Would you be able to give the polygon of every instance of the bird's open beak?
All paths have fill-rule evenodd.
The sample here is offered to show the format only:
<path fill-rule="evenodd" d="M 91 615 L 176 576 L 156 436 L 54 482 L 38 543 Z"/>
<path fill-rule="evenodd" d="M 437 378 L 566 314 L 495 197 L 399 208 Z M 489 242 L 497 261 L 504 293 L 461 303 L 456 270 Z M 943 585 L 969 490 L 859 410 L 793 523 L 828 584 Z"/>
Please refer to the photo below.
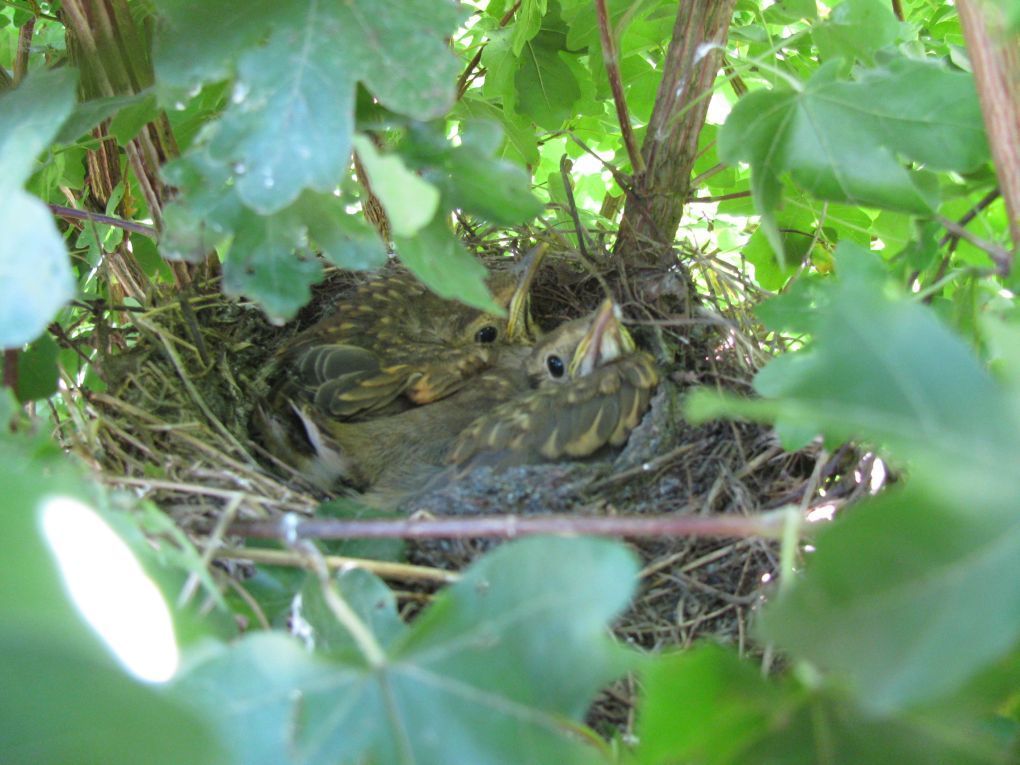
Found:
<path fill-rule="evenodd" d="M 635 344 L 630 334 L 620 321 L 620 308 L 610 299 L 606 299 L 594 315 L 589 329 L 577 346 L 568 368 L 570 377 L 575 378 L 590 374 L 593 370 L 635 350 Z"/>
<path fill-rule="evenodd" d="M 526 256 L 525 267 L 512 296 L 508 309 L 507 337 L 512 342 L 533 343 L 537 338 L 539 333 L 533 322 L 530 309 L 530 291 L 539 268 L 545 256 L 547 249 L 547 244 L 540 244 Z"/>

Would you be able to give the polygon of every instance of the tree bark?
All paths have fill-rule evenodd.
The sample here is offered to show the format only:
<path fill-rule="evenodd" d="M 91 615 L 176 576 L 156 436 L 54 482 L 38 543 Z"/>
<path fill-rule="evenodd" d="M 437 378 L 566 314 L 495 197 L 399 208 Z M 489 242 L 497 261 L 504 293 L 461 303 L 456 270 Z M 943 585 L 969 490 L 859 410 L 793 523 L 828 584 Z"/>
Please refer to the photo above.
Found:
<path fill-rule="evenodd" d="M 1003 199 L 1005 203 L 1013 242 L 1013 258 L 1020 249 L 1020 35 L 1008 29 L 1003 8 L 978 0 L 959 0 L 957 5 L 972 64 L 986 129 Z M 1009 262 L 999 263 L 999 270 L 1007 274 L 1012 264 L 1012 257 Z"/>
<path fill-rule="evenodd" d="M 705 120 L 712 86 L 719 68 L 735 0 L 684 0 L 680 4 L 664 67 L 664 72 L 641 152 L 646 165 L 645 172 L 635 175 L 632 193 L 628 194 L 615 251 L 625 263 L 643 267 L 668 267 L 674 265 L 672 246 L 690 190 L 690 181 L 700 132 Z"/>

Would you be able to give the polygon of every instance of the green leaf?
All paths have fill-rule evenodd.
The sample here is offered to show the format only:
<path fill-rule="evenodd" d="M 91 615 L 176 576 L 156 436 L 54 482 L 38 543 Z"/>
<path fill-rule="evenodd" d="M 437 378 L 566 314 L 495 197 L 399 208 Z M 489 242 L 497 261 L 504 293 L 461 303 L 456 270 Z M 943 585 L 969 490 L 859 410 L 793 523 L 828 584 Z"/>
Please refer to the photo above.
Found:
<path fill-rule="evenodd" d="M 925 482 L 934 493 L 946 493 L 969 505 L 984 490 L 991 497 L 1011 496 L 1014 482 L 1005 466 L 1014 458 L 1020 460 L 1019 426 L 1009 414 L 1006 396 L 974 357 L 970 348 L 941 324 L 926 307 L 887 290 L 879 262 L 857 246 L 845 241 L 836 249 L 838 279 L 827 291 L 827 305 L 815 315 L 811 332 L 816 340 L 811 348 L 773 361 L 754 379 L 757 392 L 775 399 L 782 418 L 792 423 L 820 425 L 833 439 L 866 438 L 887 446 L 897 458 L 909 460 L 918 481 Z"/>
<path fill-rule="evenodd" d="M 803 19 L 817 19 L 817 4 L 812 0 L 779 0 L 766 9 L 764 15 L 767 22 L 772 23 L 788 24 Z"/>
<path fill-rule="evenodd" d="M 199 262 L 211 251 L 226 240 L 240 226 L 245 214 L 245 208 L 230 185 L 230 169 L 210 158 L 208 153 L 194 150 L 183 157 L 168 163 L 162 169 L 163 178 L 181 191 L 176 199 L 166 206 L 164 213 L 165 231 L 159 243 L 160 252 L 166 259 Z"/>
<path fill-rule="evenodd" d="M 929 176 L 903 168 L 900 154 L 933 170 L 969 171 L 988 158 L 981 115 L 971 75 L 948 70 L 935 63 L 895 57 L 883 66 L 863 71 L 856 82 L 840 81 L 836 64 L 823 65 L 799 91 L 780 90 L 750 93 L 737 104 L 719 134 L 720 158 L 731 164 L 745 160 L 752 165 L 752 192 L 769 239 L 778 254 L 783 248 L 774 216 L 782 197 L 781 175 L 788 172 L 797 184 L 821 199 L 923 214 L 930 213 L 937 201 Z"/>
<path fill-rule="evenodd" d="M 574 51 L 588 47 L 590 54 L 601 50 L 601 44 L 595 3 L 575 0 L 563 0 L 560 4 L 562 8 L 562 17 L 568 28 L 567 47 Z M 617 40 L 622 40 L 630 24 L 644 16 L 650 8 L 656 5 L 655 0 L 608 0 L 607 7 L 610 26 Z"/>
<path fill-rule="evenodd" d="M 960 687 L 969 678 L 1012 648 L 1020 637 L 1020 590 L 1014 586 L 1020 574 L 1020 519 L 1015 501 L 976 507 L 954 506 L 940 500 L 914 480 L 907 490 L 888 494 L 856 508 L 818 537 L 806 572 L 787 595 L 767 607 L 760 624 L 764 635 L 794 656 L 811 661 L 845 679 L 864 705 L 883 712 L 934 700 Z"/>
<path fill-rule="evenodd" d="M 794 281 L 784 293 L 771 298 L 755 307 L 754 312 L 768 329 L 798 334 L 809 332 L 814 325 L 812 320 L 821 303 L 827 296 L 822 288 L 823 280 L 806 274 Z"/>
<path fill-rule="evenodd" d="M 780 235 L 784 245 L 782 251 L 786 254 L 785 263 L 780 261 L 770 245 L 764 229 L 760 227 L 755 232 L 742 250 L 743 255 L 754 267 L 754 279 L 764 290 L 779 291 L 799 269 L 802 262 L 808 254 L 808 248 L 813 242 L 809 232 L 783 230 Z"/>
<path fill-rule="evenodd" d="M 512 30 L 503 29 L 492 32 L 482 52 L 481 65 L 485 67 L 486 76 L 481 89 L 484 96 L 492 101 L 498 101 L 504 112 L 510 114 L 516 112 L 516 93 L 514 78 L 520 63 L 519 57 L 512 52 L 511 45 Z"/>
<path fill-rule="evenodd" d="M 427 286 L 440 297 L 458 300 L 466 304 L 501 316 L 505 311 L 492 299 L 485 282 L 486 268 L 465 250 L 463 246 L 450 231 L 441 215 L 413 238 L 394 237 L 397 252 L 402 262 Z"/>
<path fill-rule="evenodd" d="M 46 207 L 21 189 L 39 153 L 47 147 L 74 106 L 77 72 L 69 69 L 56 69 L 31 75 L 16 89 L 0 94 L 0 194 L 6 199 L 0 210 L 0 298 L 0 348 L 21 346 L 39 335 L 57 312 L 74 294 L 75 284 L 64 244 Z"/>
<path fill-rule="evenodd" d="M 292 203 L 306 187 L 327 193 L 342 182 L 347 171 L 354 120 L 355 83 L 362 81 L 387 108 L 421 119 L 439 116 L 452 104 L 457 66 L 443 39 L 454 30 L 462 15 L 454 4 L 433 4 L 429 0 L 308 4 L 298 9 L 273 3 L 247 4 L 243 15 L 230 3 L 217 4 L 216 9 L 193 13 L 192 4 L 175 0 L 162 3 L 168 20 L 161 47 L 157 51 L 157 72 L 168 81 L 194 85 L 195 80 L 221 79 L 237 70 L 229 106 L 210 132 L 210 156 L 233 169 L 238 195 L 247 206 L 261 213 L 277 212 Z M 223 49 L 214 56 L 203 50 L 193 62 L 181 60 L 194 50 L 194 37 Z M 218 31 L 224 35 L 214 43 L 209 38 Z M 253 45 L 265 33 L 264 45 Z"/>
<path fill-rule="evenodd" d="M 235 63 L 240 54 L 253 45 L 257 44 L 276 19 L 277 5 L 273 0 L 252 0 L 242 6 L 232 2 L 207 2 L 196 4 L 186 0 L 157 0 L 156 4 L 161 16 L 161 29 L 154 42 L 154 58 L 157 80 L 162 87 L 172 87 L 184 91 L 205 83 L 228 79 L 233 73 Z"/>
<path fill-rule="evenodd" d="M 565 52 L 566 36 L 562 31 L 543 30 L 525 45 L 521 55 L 520 64 L 514 78 L 517 110 L 529 116 L 541 127 L 547 130 L 557 130 L 573 115 L 575 102 L 581 97 L 581 89 L 570 67 L 560 56 L 569 54 Z"/>
<path fill-rule="evenodd" d="M 406 561 L 406 542 L 401 539 L 384 538 L 376 539 L 321 540 L 322 549 L 330 554 L 387 561 Z M 396 520 L 405 516 L 400 513 L 367 507 L 348 497 L 340 497 L 320 504 L 315 513 L 317 517 L 351 520 L 366 519 L 381 519 Z"/>
<path fill-rule="evenodd" d="M 194 712 L 125 675 L 115 664 L 110 655 L 70 601 L 50 547 L 43 536 L 40 515 L 45 504 L 56 498 L 74 499 L 92 508 L 96 493 L 69 469 L 67 459 L 40 456 L 36 442 L 9 435 L 4 427 L 5 438 L 0 438 L 0 533 L 11 547 L 5 556 L 0 583 L 0 654 L 3 658 L 4 688 L 0 696 L 0 734 L 4 762 L 28 765 L 75 762 L 101 762 L 116 765 L 143 762 L 166 764 L 182 762 L 224 763 L 221 746 Z M 127 727 L 111 732 L 110 723 L 115 720 Z"/>
<path fill-rule="evenodd" d="M 330 658 L 305 653 L 294 641 L 277 634 L 257 634 L 207 655 L 176 683 L 175 695 L 201 707 L 209 719 L 216 722 L 242 762 L 259 763 L 402 762 L 410 758 L 419 763 L 590 762 L 595 755 L 573 732 L 596 691 L 627 667 L 626 655 L 605 633 L 607 622 L 623 607 L 632 590 L 637 568 L 630 553 L 622 546 L 600 540 L 532 539 L 504 546 L 473 566 L 459 583 L 446 590 L 411 628 L 400 628 L 391 615 L 385 617 L 382 661 L 373 667 L 360 657 Z M 359 607 L 389 612 L 393 602 L 370 589 Z"/>
<path fill-rule="evenodd" d="M 1020 640 L 1020 591 L 1012 586 L 1020 572 L 1020 522 L 1016 499 L 1020 494 L 1020 423 L 1014 402 L 980 365 L 969 347 L 937 321 L 931 310 L 889 287 L 880 261 L 846 241 L 837 248 L 837 281 L 815 291 L 816 309 L 807 323 L 813 341 L 807 349 L 772 361 L 755 379 L 755 388 L 770 400 L 742 404 L 733 410 L 753 416 L 772 415 L 787 427 L 822 429 L 835 443 L 854 437 L 876 442 L 909 467 L 909 489 L 857 510 L 819 539 L 809 570 L 790 595 L 769 608 L 762 622 L 767 636 L 796 657 L 808 659 L 847 678 L 863 704 L 884 712 L 948 694 Z M 702 415 L 714 404 L 701 401 Z"/>
<path fill-rule="evenodd" d="M 59 347 L 49 334 L 43 334 L 20 354 L 18 359 L 17 392 L 18 399 L 22 402 L 46 398 L 57 391 L 58 375 L 57 360 L 59 352 Z"/>
<path fill-rule="evenodd" d="M 77 73 L 74 69 L 62 68 L 31 74 L 18 88 L 0 94 L 0 192 L 9 193 L 21 187 L 30 174 L 37 157 L 53 140 L 66 118 L 70 115 L 75 103 L 75 91 L 77 83 Z M 5 232 L 5 239 L 11 237 Z"/>
<path fill-rule="evenodd" d="M 706 763 L 748 761 L 737 758 L 749 756 L 755 743 L 768 733 L 774 718 L 788 714 L 796 699 L 787 697 L 782 685 L 766 683 L 756 670 L 720 647 L 703 646 L 686 653 L 661 656 L 647 664 L 642 675 L 644 689 L 639 709 L 637 736 L 640 743 L 637 753 L 639 762 L 648 765 L 665 762 L 694 761 Z M 688 703 L 698 698 L 698 704 Z"/>
<path fill-rule="evenodd" d="M 308 255 L 299 255 L 294 252 L 301 242 L 304 229 L 292 207 L 274 215 L 263 218 L 249 211 L 242 213 L 236 236 L 223 267 L 223 290 L 229 295 L 242 295 L 258 302 L 271 320 L 281 323 L 293 317 L 311 297 L 310 287 L 323 279 L 321 262 Z"/>
<path fill-rule="evenodd" d="M 533 166 L 539 162 L 539 154 L 535 132 L 525 118 L 494 106 L 486 101 L 469 93 L 462 97 L 453 110 L 452 115 L 473 122 L 496 121 L 504 128 L 505 140 L 498 155 L 522 166 Z"/>
<path fill-rule="evenodd" d="M 437 188 L 408 169 L 399 155 L 381 155 L 369 139 L 355 135 L 354 144 L 366 172 L 373 191 L 385 209 L 395 237 L 412 237 L 433 219 L 438 208 L 440 193 Z"/>
<path fill-rule="evenodd" d="M 386 249 L 377 231 L 366 224 L 360 217 L 347 213 L 342 200 L 332 194 L 326 195 L 305 191 L 295 206 L 312 239 L 321 248 L 323 256 L 336 266 L 351 270 L 366 270 L 380 267 L 386 263 Z"/>
<path fill-rule="evenodd" d="M 59 309 L 75 295 L 76 285 L 64 243 L 46 206 L 37 199 L 16 188 L 8 191 L 5 202 L 0 208 L 0 277 L 0 348 L 18 347 L 30 341 L 43 332 Z"/>
<path fill-rule="evenodd" d="M 390 648 L 407 630 L 397 612 L 396 599 L 392 591 L 377 577 L 362 569 L 351 569 L 337 574 L 333 581 L 340 594 L 369 629 L 383 648 Z M 294 608 L 291 619 L 303 621 L 302 629 L 296 630 L 316 651 L 343 657 L 357 662 L 357 646 L 350 633 L 339 622 L 329 607 L 316 576 L 309 575 L 300 595 L 299 605 Z"/>
<path fill-rule="evenodd" d="M 134 94 L 93 99 L 78 104 L 64 123 L 54 141 L 59 144 L 69 144 L 74 142 L 90 131 L 101 122 L 114 116 L 124 109 L 137 106 L 145 102 L 151 102 L 154 109 L 153 93 L 149 90 Z"/>
<path fill-rule="evenodd" d="M 519 57 L 526 43 L 537 35 L 541 31 L 543 17 L 547 12 L 548 0 L 522 0 L 521 4 L 514 17 L 514 23 L 511 30 L 511 48 L 514 56 Z"/>
<path fill-rule="evenodd" d="M 833 8 L 829 18 L 813 27 L 812 36 L 823 61 L 836 58 L 843 58 L 851 62 L 856 58 L 867 64 L 872 63 L 875 52 L 895 42 L 899 34 L 900 25 L 889 4 L 878 0 L 845 0 Z"/>
<path fill-rule="evenodd" d="M 147 91 L 137 95 L 142 97 L 135 102 L 121 106 L 111 121 L 110 128 L 110 134 L 120 145 L 125 145 L 139 133 L 147 123 L 156 119 L 158 111 L 155 93 Z"/>
<path fill-rule="evenodd" d="M 1002 764 L 1008 761 L 1009 737 L 998 737 L 983 720 L 957 715 L 906 714 L 879 718 L 841 698 L 809 692 L 788 681 L 765 681 L 755 667 L 718 647 L 704 646 L 688 653 L 663 657 L 650 664 L 644 675 L 644 699 L 639 711 L 637 756 L 640 763 L 684 763 L 762 765 L 815 765 L 820 762 L 835 765 L 881 765 Z"/>
<path fill-rule="evenodd" d="M 140 762 L 158 765 L 177 765 L 182 762 L 213 765 L 229 762 L 219 742 L 196 713 L 180 702 L 162 697 L 153 689 L 134 681 L 104 661 L 70 648 L 46 633 L 14 635 L 0 632 L 0 649 L 4 658 L 4 693 L 0 695 L 0 737 L 4 742 L 4 761 L 13 765 L 56 765 L 73 762 L 91 762 L 109 765 L 135 765 Z M 116 730 L 110 730 L 111 721 L 116 721 Z"/>
<path fill-rule="evenodd" d="M 460 146 L 454 147 L 431 126 L 412 127 L 409 137 L 401 148 L 413 165 L 421 170 L 423 176 L 443 192 L 444 205 L 478 215 L 498 224 L 513 225 L 527 221 L 542 212 L 542 203 L 529 191 L 529 176 L 519 167 L 490 157 L 503 141 L 499 124 L 491 122 L 462 125 Z"/>

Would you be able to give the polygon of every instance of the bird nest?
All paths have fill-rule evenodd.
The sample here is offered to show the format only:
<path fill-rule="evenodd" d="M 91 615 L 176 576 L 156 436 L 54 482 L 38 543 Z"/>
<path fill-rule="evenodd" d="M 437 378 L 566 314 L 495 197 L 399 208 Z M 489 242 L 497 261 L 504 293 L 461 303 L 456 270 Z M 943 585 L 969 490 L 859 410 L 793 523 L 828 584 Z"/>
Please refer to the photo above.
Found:
<path fill-rule="evenodd" d="M 62 430 L 68 446 L 89 461 L 105 484 L 153 501 L 187 534 L 224 584 L 244 595 L 245 577 L 259 562 L 289 563 L 286 551 L 251 550 L 225 533 L 232 520 L 276 519 L 288 513 L 313 515 L 325 497 L 271 458 L 251 435 L 250 424 L 255 401 L 266 392 L 267 367 L 276 347 L 332 310 L 362 277 L 334 272 L 316 289 L 314 299 L 294 323 L 273 327 L 254 304 L 222 298 L 215 283 L 202 285 L 189 297 L 173 296 L 154 309 L 126 314 L 107 309 L 95 318 L 104 344 L 94 364 L 103 385 L 80 391 L 80 409 L 91 422 Z M 664 378 L 650 412 L 622 452 L 609 459 L 514 468 L 501 473 L 482 468 L 440 492 L 415 499 L 407 511 L 436 515 L 565 513 L 575 517 L 597 516 L 753 514 L 810 496 L 821 479 L 817 452 L 784 453 L 770 430 L 754 424 L 720 421 L 694 426 L 683 421 L 680 404 L 685 392 L 699 385 L 747 392 L 754 369 L 765 356 L 760 332 L 742 304 L 726 305 L 720 280 L 737 278 L 713 264 L 703 264 L 706 308 L 681 319 L 640 311 L 624 300 L 626 315 L 652 317 L 633 327 L 648 346 L 657 345 Z M 755 651 L 748 624 L 778 561 L 773 543 L 756 539 L 659 538 L 632 542 L 643 563 L 639 593 L 615 627 L 619 638 L 647 650 L 686 645 L 705 637 Z M 415 543 L 406 552 L 412 565 L 388 570 L 411 616 L 450 569 L 458 569 L 492 541 L 461 539 Z M 546 327 L 594 308 L 604 294 L 598 280 L 571 264 L 557 261 L 543 271 L 533 293 L 533 312 Z M 627 724 L 631 708 L 629 684 L 613 686 L 599 703 L 598 723 Z M 691 332 L 692 324 L 709 331 Z"/>

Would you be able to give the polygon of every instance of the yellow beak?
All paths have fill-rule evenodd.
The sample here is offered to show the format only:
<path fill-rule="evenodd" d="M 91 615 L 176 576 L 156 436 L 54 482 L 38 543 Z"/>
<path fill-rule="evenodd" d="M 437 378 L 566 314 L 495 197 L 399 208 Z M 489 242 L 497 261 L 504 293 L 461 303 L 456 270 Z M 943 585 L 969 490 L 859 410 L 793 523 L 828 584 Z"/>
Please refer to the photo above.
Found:
<path fill-rule="evenodd" d="M 530 291 L 540 265 L 544 259 L 547 249 L 547 245 L 543 243 L 530 252 L 526 259 L 525 269 L 517 284 L 509 305 L 508 312 L 507 337 L 511 342 L 534 342 L 537 338 L 537 329 L 533 324 L 530 309 Z"/>
<path fill-rule="evenodd" d="M 573 378 L 588 375 L 597 368 L 635 350 L 636 346 L 630 334 L 620 321 L 620 308 L 610 299 L 606 299 L 594 315 L 589 329 L 576 348 L 568 368 L 569 375 Z"/>

